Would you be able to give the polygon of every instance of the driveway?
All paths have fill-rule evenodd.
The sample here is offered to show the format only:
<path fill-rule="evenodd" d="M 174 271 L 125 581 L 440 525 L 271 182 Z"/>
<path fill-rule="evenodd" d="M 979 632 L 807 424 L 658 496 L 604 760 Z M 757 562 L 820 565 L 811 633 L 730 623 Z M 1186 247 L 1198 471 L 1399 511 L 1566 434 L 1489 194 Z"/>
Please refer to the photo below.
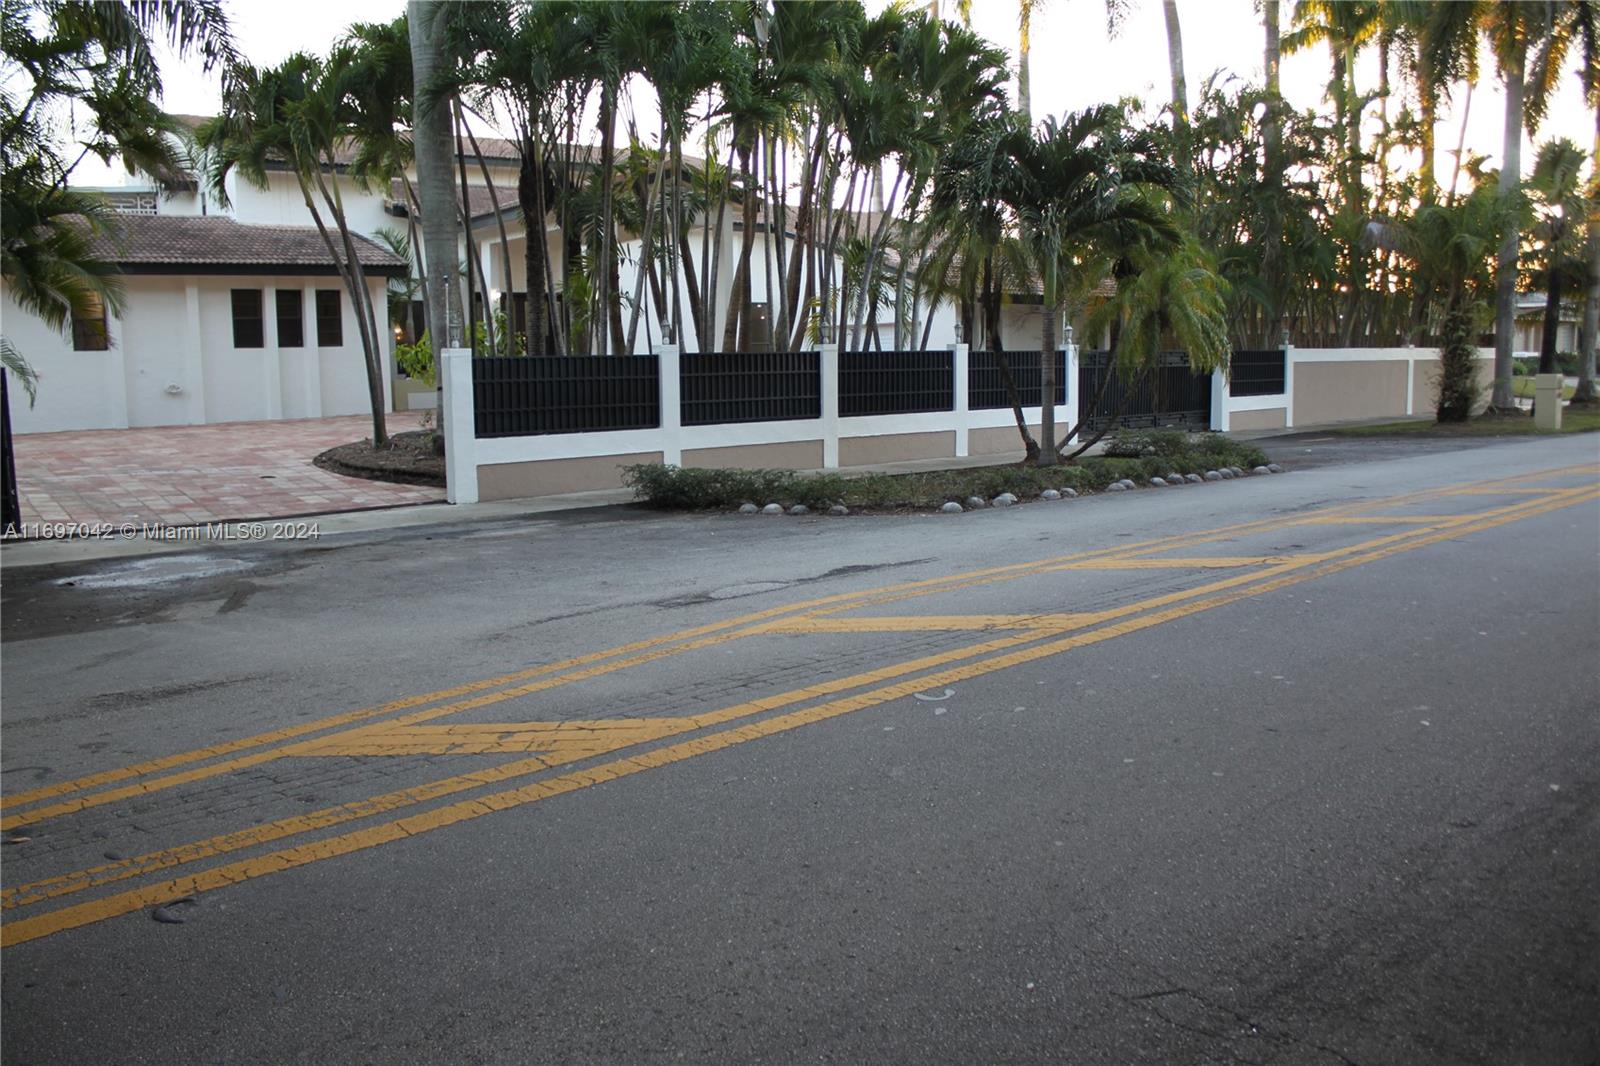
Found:
<path fill-rule="evenodd" d="M 370 436 L 370 419 L 364 415 L 317 419 L 30 434 L 13 438 L 24 523 L 139 523 L 175 525 L 338 512 L 442 501 L 444 490 L 427 486 L 392 484 L 345 477 L 313 466 L 312 457 L 331 447 Z M 387 418 L 390 433 L 419 428 L 418 413 L 392 413 Z"/>

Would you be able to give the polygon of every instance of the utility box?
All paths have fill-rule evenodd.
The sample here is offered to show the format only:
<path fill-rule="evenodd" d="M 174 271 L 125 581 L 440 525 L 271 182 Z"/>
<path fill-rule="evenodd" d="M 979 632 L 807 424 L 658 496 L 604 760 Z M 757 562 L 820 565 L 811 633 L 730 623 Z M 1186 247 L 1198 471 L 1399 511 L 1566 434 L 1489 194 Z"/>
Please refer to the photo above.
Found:
<path fill-rule="evenodd" d="M 1562 393 L 1564 385 L 1564 376 L 1558 373 L 1535 375 L 1535 386 L 1534 411 L 1536 429 L 1543 431 L 1560 431 L 1562 423 Z"/>

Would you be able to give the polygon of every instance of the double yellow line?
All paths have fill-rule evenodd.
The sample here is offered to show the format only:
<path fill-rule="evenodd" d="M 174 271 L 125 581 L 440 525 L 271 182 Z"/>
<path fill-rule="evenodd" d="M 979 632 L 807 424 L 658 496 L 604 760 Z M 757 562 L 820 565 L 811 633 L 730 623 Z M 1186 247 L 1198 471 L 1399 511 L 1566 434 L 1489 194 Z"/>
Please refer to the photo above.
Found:
<path fill-rule="evenodd" d="M 1545 490 L 1542 497 L 1476 514 L 1434 517 L 1432 524 L 1328 552 L 1286 558 L 1260 570 L 1106 611 L 1059 617 L 1060 627 L 1018 625 L 1024 632 L 682 719 L 681 732 L 700 730 L 885 681 L 893 684 L 488 795 L 458 801 L 434 810 L 12 922 L 0 929 L 0 944 L 8 946 L 169 900 L 399 839 L 794 728 L 1098 642 L 1433 543 L 1599 498 L 1594 486 Z M 1196 536 L 1169 537 L 1102 552 L 1090 552 L 809 601 L 537 668 L 542 673 L 604 660 L 642 647 L 665 654 L 754 632 L 775 631 L 799 612 L 829 613 L 943 591 L 1159 551 L 1175 545 L 1242 536 L 1309 522 L 1336 513 L 1395 506 L 1459 491 L 1447 488 L 1307 514 L 1238 525 Z M 513 779 L 575 760 L 541 756 L 441 781 L 6 890 L 4 906 L 9 909 Z M 296 737 L 384 712 L 376 708 L 297 728 Z M 529 674 L 525 672 L 394 703 L 408 706 Z M 522 694 L 520 687 L 464 702 L 478 705 Z M 203 750 L 154 762 L 167 766 L 207 757 Z M 74 781 L 22 795 L 63 795 Z M 252 740 L 270 744 L 277 733 L 220 746 L 235 751 Z M 1542 472 L 1540 478 L 1591 470 L 1586 466 Z M 1062 633 L 1110 622 L 1100 628 L 1062 638 Z M 434 711 L 452 714 L 468 708 L 451 704 Z M 989 656 L 965 665 L 949 665 L 979 656 Z M 293 752 L 292 744 L 271 756 Z M 689 638 L 681 647 L 662 646 Z"/>

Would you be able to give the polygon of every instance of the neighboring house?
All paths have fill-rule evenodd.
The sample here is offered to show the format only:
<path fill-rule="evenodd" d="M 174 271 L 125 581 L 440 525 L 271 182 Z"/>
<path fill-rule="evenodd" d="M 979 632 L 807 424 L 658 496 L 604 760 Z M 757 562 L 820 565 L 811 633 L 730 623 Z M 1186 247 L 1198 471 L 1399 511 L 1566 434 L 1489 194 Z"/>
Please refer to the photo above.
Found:
<path fill-rule="evenodd" d="M 267 186 L 259 189 L 229 173 L 221 199 L 197 180 L 164 188 L 137 176 L 124 185 L 94 189 L 127 219 L 128 241 L 105 252 L 127 273 L 125 312 L 104 325 L 76 324 L 67 337 L 54 333 L 6 300 L 7 333 L 41 372 L 40 397 L 32 411 L 13 411 L 18 432 L 349 414 L 367 410 L 364 370 L 353 314 L 292 173 L 269 168 Z M 519 159 L 511 142 L 487 137 L 478 139 L 483 165 L 464 141 L 467 213 L 491 304 L 509 311 L 519 332 L 526 322 L 525 231 L 516 200 Z M 331 175 L 339 184 L 352 230 L 366 237 L 362 250 L 380 309 L 386 304 L 383 286 L 410 273 L 410 265 L 376 240 L 382 231 L 411 233 L 405 180 L 396 179 L 383 188 L 363 189 L 347 172 L 355 150 L 337 152 Z M 695 334 L 684 290 L 685 351 L 719 349 L 743 232 L 738 204 L 731 202 L 710 245 L 717 266 L 716 334 L 704 343 Z M 338 293 L 345 325 L 334 344 L 316 345 L 308 331 L 300 348 L 280 339 L 276 309 L 279 293 L 299 292 L 305 331 L 313 329 L 316 292 Z M 622 233 L 620 280 L 626 330 L 636 290 L 646 306 L 633 347 L 645 353 L 665 338 L 650 284 L 637 286 L 640 242 L 636 234 Z M 392 410 L 433 407 L 435 390 L 398 374 L 392 352 L 394 341 L 414 339 L 422 321 L 419 301 L 398 325 L 378 323 L 385 333 L 386 393 Z M 758 224 L 749 297 L 756 325 L 752 347 L 762 348 L 778 310 L 768 293 L 778 237 L 763 215 Z M 909 308 L 902 347 L 943 348 L 959 340 L 955 308 L 946 302 L 931 310 L 925 305 Z M 1007 349 L 1036 349 L 1041 335 L 1037 295 L 1018 293 L 1007 297 L 1003 334 Z M 234 344 L 234 289 L 261 293 L 261 339 Z M 563 235 L 551 215 L 543 233 L 560 297 Z M 894 308 L 883 307 L 867 330 L 877 332 L 876 348 L 893 347 Z M 499 232 L 483 170 L 494 183 L 511 253 L 511 275 L 506 276 Z M 699 284 L 708 282 L 708 264 L 700 261 L 704 231 L 697 224 L 687 236 Z M 255 297 L 240 296 L 242 312 L 253 313 Z M 191 128 L 205 120 L 199 116 L 175 116 Z M 782 248 L 792 247 L 793 233 L 785 233 Z M 892 250 L 886 250 L 886 265 L 898 263 Z"/>
<path fill-rule="evenodd" d="M 40 374 L 37 403 L 11 405 L 16 432 L 117 428 L 360 414 L 370 410 L 366 374 L 355 310 L 320 235 L 310 226 L 246 225 L 229 218 L 155 214 L 123 217 L 119 237 L 99 239 L 97 252 L 123 272 L 124 310 L 88 321 L 74 320 L 64 336 L 1 294 L 6 334 Z M 356 245 L 381 317 L 387 280 L 405 275 L 407 262 L 369 240 Z M 380 320 L 386 358 L 392 376 L 392 349 L 386 323 Z"/>
<path fill-rule="evenodd" d="M 1544 318 L 1548 294 L 1541 292 L 1521 294 L 1517 295 L 1513 348 L 1516 357 L 1536 357 L 1540 355 L 1544 330 Z M 1577 352 L 1579 348 L 1582 313 L 1581 301 L 1564 301 L 1560 310 L 1555 350 L 1559 352 Z"/>

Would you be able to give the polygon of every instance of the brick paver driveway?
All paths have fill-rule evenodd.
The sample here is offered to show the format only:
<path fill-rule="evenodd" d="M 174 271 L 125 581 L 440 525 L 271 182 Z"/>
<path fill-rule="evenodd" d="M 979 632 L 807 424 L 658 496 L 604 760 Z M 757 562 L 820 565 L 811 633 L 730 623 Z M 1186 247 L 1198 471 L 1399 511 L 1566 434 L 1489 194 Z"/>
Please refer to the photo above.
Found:
<path fill-rule="evenodd" d="M 371 436 L 370 418 L 360 415 L 333 418 L 17 435 L 13 441 L 24 522 L 137 523 L 183 525 L 224 520 L 282 517 L 439 501 L 444 499 L 443 489 L 377 482 L 341 476 L 315 467 L 311 458 L 328 448 Z M 390 433 L 419 428 L 417 413 L 392 413 L 387 417 Z"/>

